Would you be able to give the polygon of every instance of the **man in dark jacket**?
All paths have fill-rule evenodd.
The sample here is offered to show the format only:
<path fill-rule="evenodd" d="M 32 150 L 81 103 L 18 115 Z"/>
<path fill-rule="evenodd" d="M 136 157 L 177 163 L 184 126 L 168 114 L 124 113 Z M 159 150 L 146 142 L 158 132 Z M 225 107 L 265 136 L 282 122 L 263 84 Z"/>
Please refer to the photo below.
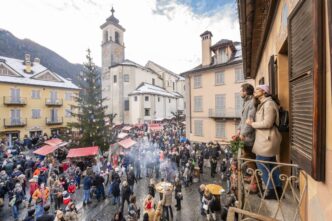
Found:
<path fill-rule="evenodd" d="M 94 181 L 94 184 L 96 187 L 97 192 L 96 193 L 97 200 L 100 201 L 100 199 L 102 196 L 104 200 L 105 199 L 104 182 L 105 181 L 103 177 L 99 174 L 97 174 Z"/>
<path fill-rule="evenodd" d="M 44 214 L 36 219 L 36 221 L 53 221 L 55 219 L 54 215 L 53 215 L 49 213 L 50 205 L 45 205 L 44 208 Z"/>
<path fill-rule="evenodd" d="M 127 201 L 127 202 L 129 206 L 130 200 L 129 202 L 130 198 L 130 197 L 133 193 L 128 185 L 127 181 L 124 181 L 122 185 L 121 196 L 122 199 L 121 200 L 122 205 L 121 206 L 121 213 L 123 213 L 123 210 L 125 201 Z"/>
<path fill-rule="evenodd" d="M 90 199 L 90 191 L 92 184 L 92 180 L 90 176 L 85 176 L 83 180 L 83 205 L 87 205 L 86 204 L 91 202 Z"/>
<path fill-rule="evenodd" d="M 113 180 L 113 181 L 111 185 L 112 187 L 111 186 L 111 191 L 113 198 L 113 205 L 118 204 L 119 206 L 120 202 L 120 179 L 117 179 Z"/>
<path fill-rule="evenodd" d="M 127 175 L 127 181 L 130 188 L 132 192 L 134 191 L 134 187 L 135 181 L 137 184 L 137 179 L 136 179 L 132 166 L 129 170 L 128 174 Z"/>

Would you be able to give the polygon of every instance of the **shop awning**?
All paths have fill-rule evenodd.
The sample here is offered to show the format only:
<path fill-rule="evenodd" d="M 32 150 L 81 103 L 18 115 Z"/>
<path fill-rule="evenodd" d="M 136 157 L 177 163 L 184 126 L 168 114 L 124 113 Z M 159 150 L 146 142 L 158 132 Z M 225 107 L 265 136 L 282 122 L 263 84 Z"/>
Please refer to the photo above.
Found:
<path fill-rule="evenodd" d="M 38 155 L 45 156 L 49 154 L 54 152 L 57 148 L 58 150 L 58 146 L 45 145 L 41 147 L 33 152 L 33 153 Z"/>
<path fill-rule="evenodd" d="M 99 154 L 99 147 L 97 146 L 91 146 L 93 147 L 88 147 L 78 148 L 70 149 L 68 153 L 67 158 L 83 157 L 90 156 L 94 156 Z"/>
<path fill-rule="evenodd" d="M 126 126 L 121 129 L 124 131 L 128 131 L 132 129 L 132 127 L 130 126 Z"/>
<path fill-rule="evenodd" d="M 122 133 L 119 133 L 117 137 L 120 139 L 123 139 L 128 136 L 128 133 L 120 132 Z"/>
<path fill-rule="evenodd" d="M 64 141 L 58 138 L 55 138 L 48 140 L 44 142 L 46 144 L 52 146 L 56 146 L 61 144 L 65 142 Z"/>
<path fill-rule="evenodd" d="M 118 143 L 119 145 L 126 149 L 127 149 L 131 147 L 137 143 L 137 142 L 131 139 L 132 138 L 128 138 L 119 142 Z"/>
<path fill-rule="evenodd" d="M 149 129 L 155 131 L 159 131 L 163 129 L 163 126 L 160 124 L 150 124 L 149 127 Z"/>

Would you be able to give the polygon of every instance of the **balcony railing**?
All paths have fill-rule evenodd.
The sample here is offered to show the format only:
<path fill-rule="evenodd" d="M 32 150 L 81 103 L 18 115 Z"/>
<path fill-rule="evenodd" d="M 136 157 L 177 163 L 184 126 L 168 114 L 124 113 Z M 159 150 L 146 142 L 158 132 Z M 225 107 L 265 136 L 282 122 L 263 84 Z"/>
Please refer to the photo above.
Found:
<path fill-rule="evenodd" d="M 63 117 L 59 118 L 46 118 L 46 124 L 49 125 L 59 125 L 63 124 Z"/>
<path fill-rule="evenodd" d="M 305 205 L 305 197 L 307 193 L 308 184 L 306 176 L 302 175 L 300 180 L 301 170 L 298 165 L 294 164 L 281 163 L 277 162 L 271 162 L 249 159 L 243 158 L 239 158 L 238 163 L 237 190 L 239 203 L 238 206 L 242 211 L 247 211 L 251 214 L 259 214 L 261 219 L 257 220 L 275 220 L 292 221 L 303 220 L 305 214 L 301 214 L 301 205 Z M 268 173 L 268 177 L 267 184 L 261 181 L 262 179 L 262 170 L 258 169 L 253 169 L 252 165 L 256 165 L 258 164 L 262 165 Z M 264 198 L 267 196 L 268 188 L 265 187 L 271 183 L 273 187 L 273 191 L 276 196 L 277 200 L 269 200 Z M 280 170 L 280 174 L 278 178 L 282 185 L 281 189 L 277 190 L 276 185 L 277 178 L 272 179 L 272 176 L 276 170 Z M 257 185 L 259 194 L 251 194 L 248 186 L 258 184 L 262 182 L 262 185 Z M 248 214 L 244 213 L 239 210 L 234 212 L 238 214 L 238 220 L 247 220 Z M 244 175 L 252 175 L 249 184 L 245 183 Z"/>
<path fill-rule="evenodd" d="M 46 99 L 45 102 L 46 105 L 49 106 L 62 106 L 63 104 L 63 99 Z"/>
<path fill-rule="evenodd" d="M 23 127 L 27 125 L 27 119 L 25 118 L 26 119 L 20 118 L 7 118 L 3 119 L 4 123 L 4 127 L 6 128 L 17 127 Z"/>
<path fill-rule="evenodd" d="M 26 105 L 27 101 L 28 100 L 24 97 L 18 97 L 4 96 L 4 104 L 7 105 Z"/>
<path fill-rule="evenodd" d="M 212 118 L 241 118 L 241 112 L 235 109 L 209 109 L 209 117 Z"/>

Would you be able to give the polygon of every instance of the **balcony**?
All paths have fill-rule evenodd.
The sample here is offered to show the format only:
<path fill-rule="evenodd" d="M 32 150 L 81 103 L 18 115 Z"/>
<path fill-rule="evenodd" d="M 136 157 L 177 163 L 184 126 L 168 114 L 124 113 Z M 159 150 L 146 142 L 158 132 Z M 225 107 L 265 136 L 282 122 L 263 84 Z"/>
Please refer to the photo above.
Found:
<path fill-rule="evenodd" d="M 56 106 L 58 107 L 63 105 L 63 99 L 46 99 L 45 102 L 46 106 Z"/>
<path fill-rule="evenodd" d="M 26 119 L 20 118 L 7 118 L 5 119 L 4 120 L 4 127 L 6 128 L 21 127 L 25 127 L 27 124 L 27 119 L 25 118 Z"/>
<path fill-rule="evenodd" d="M 59 118 L 46 118 L 46 124 L 49 125 L 59 125 L 63 124 L 63 117 Z"/>
<path fill-rule="evenodd" d="M 207 115 L 211 118 L 231 119 L 236 119 L 241 118 L 241 112 L 232 108 L 224 109 L 209 109 L 209 115 Z"/>
<path fill-rule="evenodd" d="M 250 159 L 242 158 L 238 158 L 237 183 L 238 204 L 237 205 L 238 208 L 232 211 L 227 220 L 234 220 L 235 214 L 240 218 L 236 220 L 247 220 L 248 217 L 252 217 L 262 221 L 271 220 L 294 221 L 303 220 L 304 216 L 302 207 L 300 206 L 305 204 L 306 197 L 308 186 L 308 182 L 306 177 L 301 175 L 302 172 L 300 167 L 295 164 L 282 163 L 278 162 L 270 162 Z M 258 169 L 251 169 L 250 165 L 259 163 L 262 165 L 268 173 L 268 177 L 267 184 L 261 181 L 262 170 Z M 271 182 L 274 191 L 277 196 L 277 200 L 269 200 L 265 199 L 267 192 L 266 187 Z M 262 186 L 258 185 L 259 194 L 250 194 L 248 187 L 254 183 L 262 183 Z M 282 190 L 278 196 L 276 187 L 276 181 L 280 181 L 282 185 Z M 245 174 L 253 175 L 249 184 L 244 181 Z M 272 176 L 276 170 L 280 170 L 280 177 L 272 179 Z M 272 165 L 274 166 L 267 167 L 267 165 Z"/>
<path fill-rule="evenodd" d="M 4 104 L 7 105 L 23 106 L 26 105 L 27 101 L 27 99 L 23 97 L 15 97 L 5 96 L 3 97 L 4 101 Z"/>

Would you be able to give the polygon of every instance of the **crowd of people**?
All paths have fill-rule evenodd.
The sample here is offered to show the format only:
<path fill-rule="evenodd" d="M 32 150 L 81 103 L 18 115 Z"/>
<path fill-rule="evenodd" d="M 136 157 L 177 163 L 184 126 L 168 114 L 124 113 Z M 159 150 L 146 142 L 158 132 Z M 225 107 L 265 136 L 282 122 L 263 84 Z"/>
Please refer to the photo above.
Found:
<path fill-rule="evenodd" d="M 138 143 L 125 152 L 111 151 L 109 156 L 86 158 L 68 162 L 62 157 L 51 155 L 45 157 L 35 156 L 31 154 L 21 154 L 22 150 L 34 149 L 33 139 L 25 137 L 18 151 L 9 151 L 4 140 L 1 144 L 1 157 L 2 161 L 0 176 L 0 207 L 7 201 L 15 220 L 19 219 L 22 206 L 28 208 L 25 220 L 70 220 L 74 221 L 79 219 L 76 203 L 82 201 L 83 207 L 88 207 L 94 200 L 98 202 L 110 197 L 112 204 L 118 209 L 112 220 L 130 220 L 134 221 L 139 219 L 152 221 L 167 220 L 173 220 L 173 197 L 178 211 L 182 208 L 181 202 L 184 196 L 182 190 L 197 181 L 206 168 L 210 168 L 210 176 L 220 183 L 226 183 L 226 193 L 230 194 L 235 191 L 236 186 L 232 185 L 232 171 L 236 171 L 236 166 L 226 148 L 217 142 L 201 143 L 191 143 L 183 134 L 183 129 L 175 122 L 164 125 L 163 129 L 159 131 L 150 131 L 145 128 L 132 130 L 130 136 Z M 278 108 L 269 95 L 269 87 L 263 84 L 256 88 L 254 99 L 254 88 L 250 85 L 244 84 L 241 89 L 244 105 L 241 121 L 238 130 L 238 135 L 245 144 L 243 157 L 267 161 L 276 161 L 275 155 L 279 152 L 280 134 L 277 129 L 278 119 Z M 200 194 L 201 214 L 211 220 L 215 220 L 216 211 L 220 205 L 220 199 L 216 198 L 206 186 L 202 184 L 198 190 Z M 142 178 L 149 179 L 143 206 L 137 204 L 135 190 L 135 184 L 139 183 Z M 259 168 L 263 173 L 262 180 L 269 190 L 273 188 L 265 168 L 268 164 L 256 163 L 248 165 L 254 169 Z M 273 176 L 275 186 L 279 192 L 282 184 L 278 181 L 279 172 L 277 169 Z M 278 197 L 270 190 L 267 195 L 267 199 L 274 199 Z M 261 184 L 257 181 L 250 187 L 252 192 L 257 192 L 257 185 Z M 235 194 L 229 202 L 225 206 L 235 205 Z M 37 141 L 41 142 L 49 138 L 44 136 Z M 255 100 L 261 101 L 257 106 Z M 252 180 L 249 174 L 247 179 Z M 158 182 L 161 187 L 157 188 Z"/>

